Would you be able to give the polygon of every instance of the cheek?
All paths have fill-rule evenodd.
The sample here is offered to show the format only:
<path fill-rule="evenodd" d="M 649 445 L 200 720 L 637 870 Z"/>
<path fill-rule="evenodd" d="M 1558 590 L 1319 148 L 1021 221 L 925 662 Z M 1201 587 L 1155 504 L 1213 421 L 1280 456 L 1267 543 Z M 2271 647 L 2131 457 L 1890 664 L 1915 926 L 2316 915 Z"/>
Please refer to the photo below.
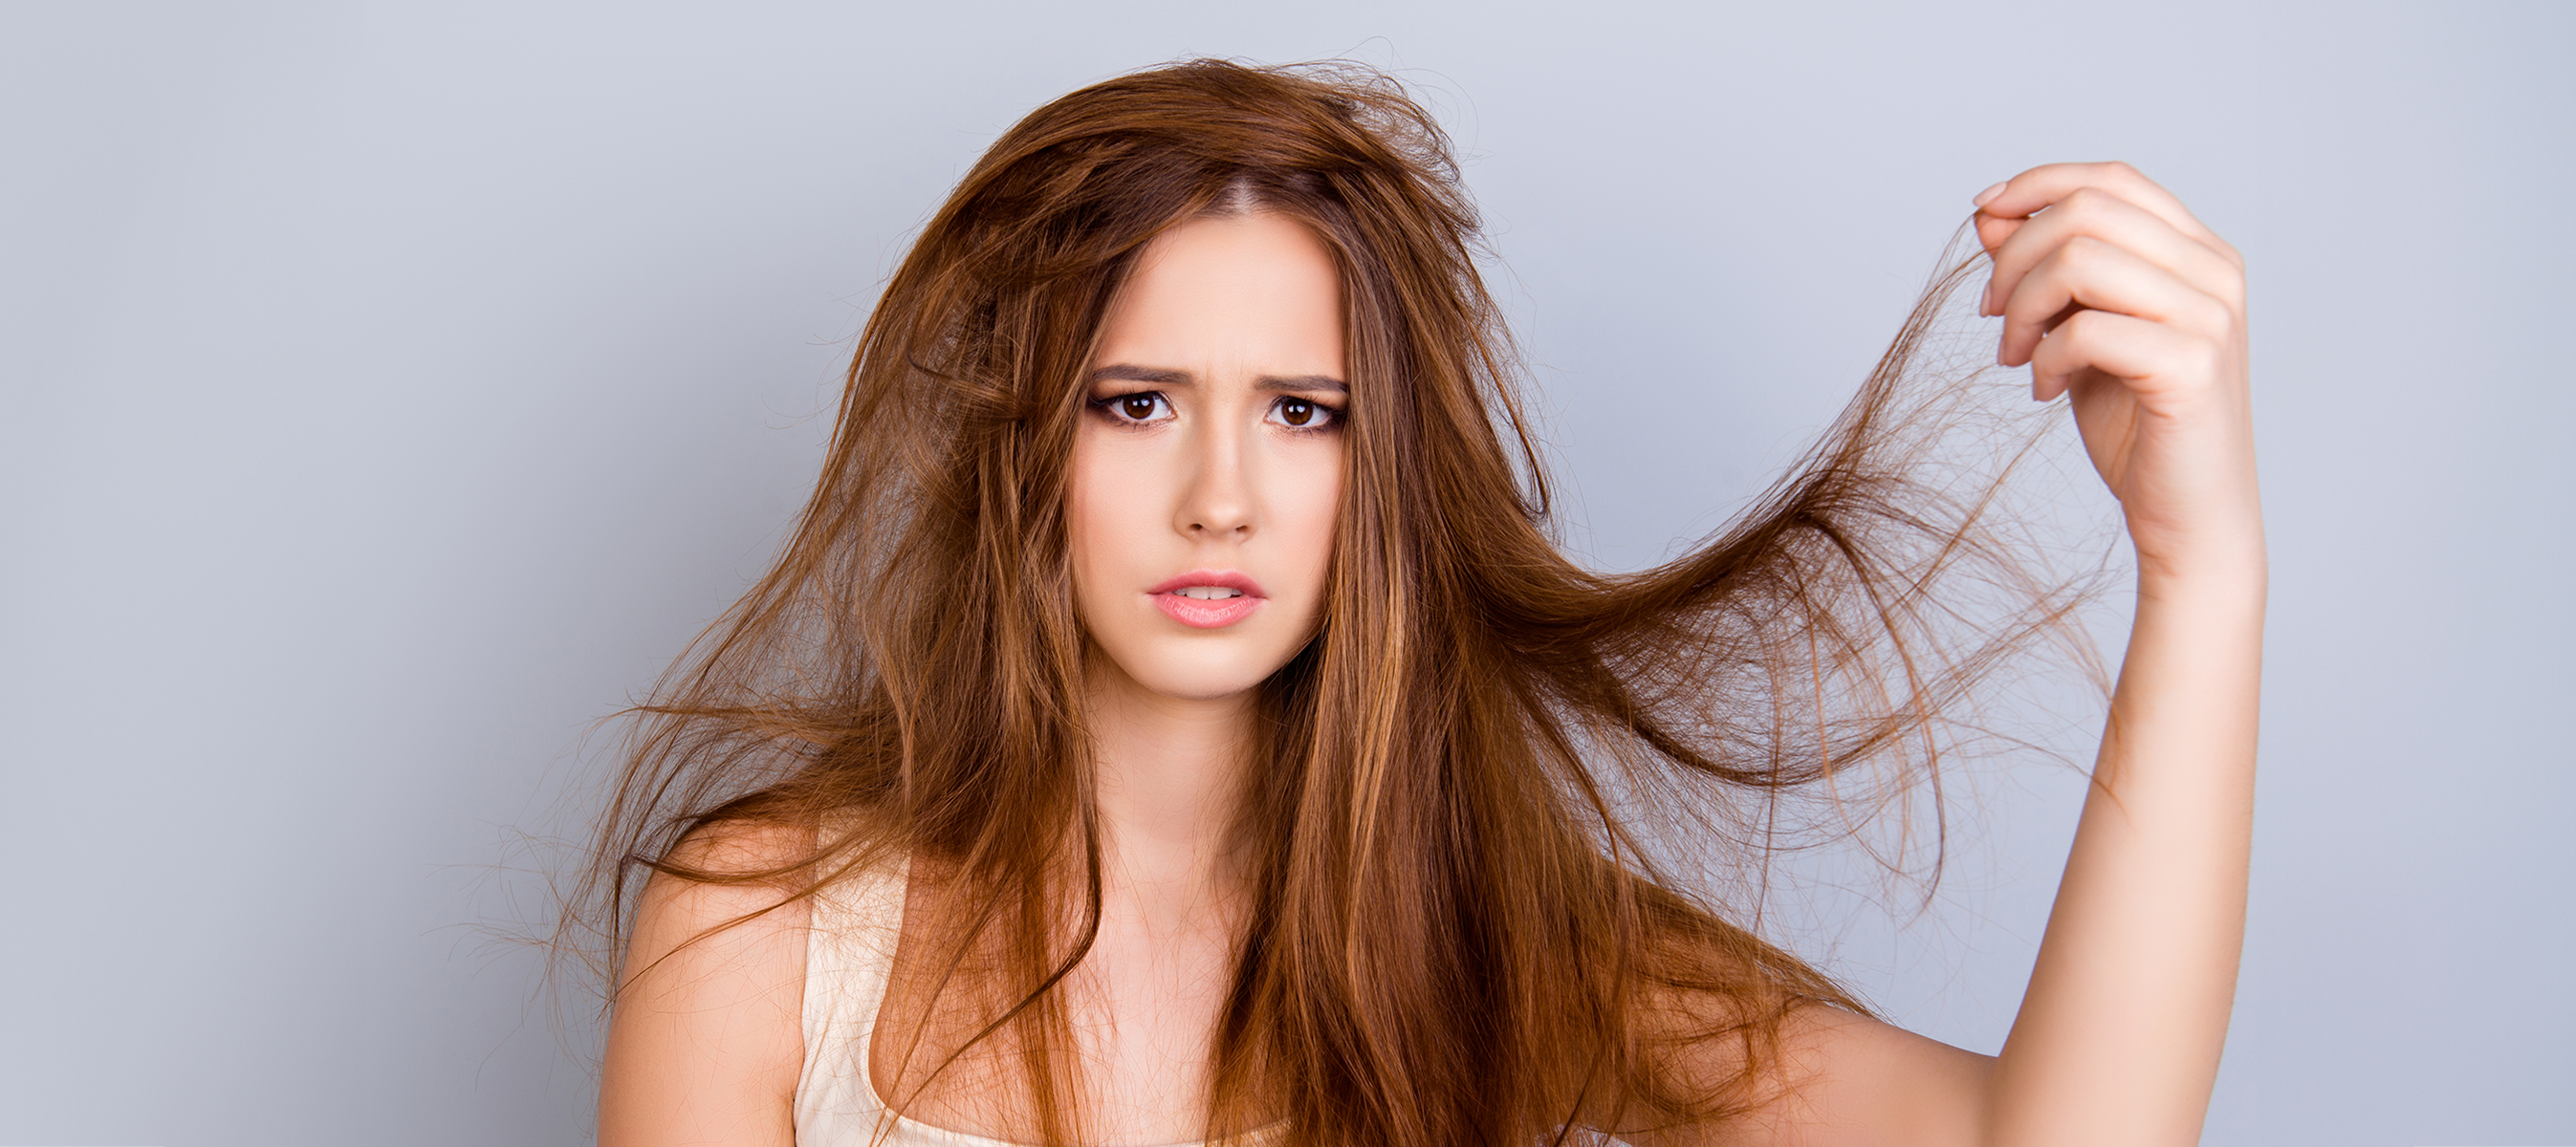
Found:
<path fill-rule="evenodd" d="M 1303 571 L 1311 578 L 1318 600 L 1331 562 L 1341 510 L 1344 480 L 1339 450 L 1300 476 L 1299 495 L 1282 506 L 1275 521 L 1289 550 L 1307 556 Z"/>
<path fill-rule="evenodd" d="M 1149 497 L 1142 496 L 1151 484 L 1145 460 L 1095 440 L 1087 433 L 1078 437 L 1070 458 L 1066 498 L 1066 532 L 1077 601 L 1134 580 L 1134 571 L 1121 567 L 1122 558 L 1135 554 L 1149 537 L 1157 515 Z"/>

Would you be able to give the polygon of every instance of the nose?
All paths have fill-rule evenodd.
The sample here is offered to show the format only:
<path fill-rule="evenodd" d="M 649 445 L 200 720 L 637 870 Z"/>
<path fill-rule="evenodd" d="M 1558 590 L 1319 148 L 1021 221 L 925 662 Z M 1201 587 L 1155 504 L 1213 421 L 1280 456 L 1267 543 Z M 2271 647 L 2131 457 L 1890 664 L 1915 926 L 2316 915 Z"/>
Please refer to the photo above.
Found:
<path fill-rule="evenodd" d="M 1249 460 L 1241 432 L 1222 424 L 1233 420 L 1213 419 L 1200 423 L 1190 476 L 1174 522 L 1176 530 L 1193 541 L 1242 540 L 1252 533 L 1256 517 L 1251 475 L 1246 471 Z"/>

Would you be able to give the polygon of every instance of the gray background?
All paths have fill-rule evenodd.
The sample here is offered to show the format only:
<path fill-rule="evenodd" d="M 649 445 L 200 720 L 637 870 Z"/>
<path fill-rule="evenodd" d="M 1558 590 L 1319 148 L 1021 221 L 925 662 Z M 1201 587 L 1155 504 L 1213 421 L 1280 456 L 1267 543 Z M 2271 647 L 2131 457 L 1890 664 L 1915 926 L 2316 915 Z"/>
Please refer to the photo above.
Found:
<path fill-rule="evenodd" d="M 0 17 L 0 928 L 0 1143 L 556 1144 L 587 1137 L 586 1031 L 548 1018 L 532 954 L 489 937 L 544 907 L 521 831 L 552 832 L 585 797 L 585 731 L 638 690 L 760 567 L 813 471 L 846 345 L 910 232 L 993 135 L 1033 105 L 1100 76 L 1186 54 L 1358 58 L 1402 69 L 1454 128 L 1487 211 L 1587 551 L 1632 567 L 1717 524 L 1835 410 L 1885 342 L 1975 190 L 2038 161 L 2119 156 L 2164 181 L 2249 254 L 2275 580 L 2254 910 L 2237 1019 L 2207 1138 L 2219 1144 L 2576 1142 L 2568 695 L 2567 355 L 2576 11 L 2568 5 L 1058 5 L 468 6 L 8 5 Z M 1973 845 L 1932 916 L 1802 939 L 1909 1023 L 1990 1052 L 2007 1025 L 2076 806 L 2068 772 L 2039 767 L 1989 775 Z"/>

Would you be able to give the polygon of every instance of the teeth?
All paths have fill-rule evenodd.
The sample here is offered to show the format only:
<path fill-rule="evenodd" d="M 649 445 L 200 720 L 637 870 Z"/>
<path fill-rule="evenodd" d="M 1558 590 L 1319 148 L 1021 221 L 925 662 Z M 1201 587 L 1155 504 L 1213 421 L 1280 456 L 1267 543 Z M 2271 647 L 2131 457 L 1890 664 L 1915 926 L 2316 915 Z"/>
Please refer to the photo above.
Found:
<path fill-rule="evenodd" d="M 1217 600 L 1241 596 L 1241 592 L 1232 588 L 1211 586 L 1191 586 L 1172 591 L 1179 596 L 1200 600 Z"/>

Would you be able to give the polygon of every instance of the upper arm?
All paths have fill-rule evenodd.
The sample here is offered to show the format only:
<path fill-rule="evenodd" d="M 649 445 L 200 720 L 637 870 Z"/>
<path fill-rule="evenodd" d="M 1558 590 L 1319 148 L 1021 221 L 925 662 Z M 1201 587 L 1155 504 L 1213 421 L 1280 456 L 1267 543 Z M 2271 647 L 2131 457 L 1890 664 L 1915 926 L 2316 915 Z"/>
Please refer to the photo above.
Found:
<path fill-rule="evenodd" d="M 1959 1049 L 1882 1022 L 1818 1003 L 1794 1010 L 1782 1023 L 1776 1067 L 1762 1081 L 1760 1105 L 1750 1116 L 1715 1127 L 1679 1128 L 1630 1137 L 1642 1147 L 1950 1147 L 1976 1144 L 1982 1139 L 1993 1058 Z"/>
<path fill-rule="evenodd" d="M 765 883 L 713 884 L 685 881 L 656 873 L 641 898 L 612 1011 L 601 1080 L 599 1142 L 604 1147 L 680 1147 L 684 1145 L 787 1147 L 793 1142 L 792 1098 L 803 1057 L 801 1018 L 808 912 L 801 900 L 727 928 L 723 925 L 781 903 L 780 891 Z M 773 865 L 802 844 L 783 829 L 726 826 L 694 833 L 674 854 L 684 862 L 714 870 L 746 870 Z"/>

